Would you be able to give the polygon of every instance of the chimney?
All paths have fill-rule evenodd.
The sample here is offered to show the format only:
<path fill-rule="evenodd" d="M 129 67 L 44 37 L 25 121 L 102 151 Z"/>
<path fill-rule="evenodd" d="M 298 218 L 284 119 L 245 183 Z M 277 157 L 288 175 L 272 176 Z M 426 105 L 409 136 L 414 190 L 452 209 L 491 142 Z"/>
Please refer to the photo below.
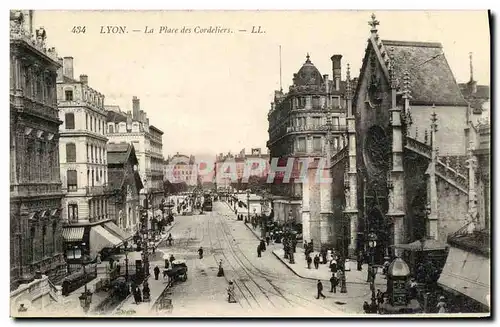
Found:
<path fill-rule="evenodd" d="M 135 96 L 134 95 L 132 100 L 133 106 L 133 115 L 132 113 L 133 120 L 138 121 L 140 121 L 139 112 L 140 114 L 140 99 L 139 99 Z"/>
<path fill-rule="evenodd" d="M 58 61 L 61 66 L 61 67 L 58 68 L 57 73 L 57 82 L 63 82 L 64 80 L 63 75 L 64 77 L 63 68 L 63 58 L 58 58 Z"/>
<path fill-rule="evenodd" d="M 145 122 L 145 112 L 142 110 L 140 110 L 139 113 L 139 121 L 143 123 Z"/>
<path fill-rule="evenodd" d="M 324 79 L 326 93 L 327 95 L 325 101 L 325 105 L 328 109 L 330 105 L 330 89 L 329 76 L 330 75 L 326 74 L 324 75 L 323 76 L 323 81 Z"/>
<path fill-rule="evenodd" d="M 81 75 L 80 76 L 80 82 L 85 85 L 88 85 L 88 76 L 84 74 L 83 74 Z"/>
<path fill-rule="evenodd" d="M 332 63 L 333 77 L 333 79 L 336 92 L 340 90 L 341 70 L 341 63 L 342 55 L 338 54 L 331 56 Z"/>
<path fill-rule="evenodd" d="M 73 69 L 73 57 L 64 57 L 63 64 L 63 69 L 64 76 L 66 76 L 73 79 L 74 78 Z"/>

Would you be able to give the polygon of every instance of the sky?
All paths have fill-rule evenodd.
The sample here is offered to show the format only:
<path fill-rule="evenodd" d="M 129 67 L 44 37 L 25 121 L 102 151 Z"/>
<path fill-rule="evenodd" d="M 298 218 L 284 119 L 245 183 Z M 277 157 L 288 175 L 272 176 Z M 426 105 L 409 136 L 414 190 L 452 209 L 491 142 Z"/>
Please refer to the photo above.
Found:
<path fill-rule="evenodd" d="M 332 76 L 330 56 L 342 53 L 342 75 L 344 80 L 347 62 L 351 68 L 351 77 L 358 76 L 370 30 L 368 23 L 372 11 L 261 11 L 213 12 L 191 11 L 35 11 L 34 27 L 43 26 L 47 33 L 47 45 L 56 47 L 59 57 L 74 56 L 74 72 L 76 79 L 81 74 L 88 75 L 89 85 L 105 96 L 105 105 L 119 105 L 123 111 L 132 110 L 132 96 L 140 97 L 141 108 L 147 112 L 151 124 L 163 130 L 163 152 L 165 157 L 178 152 L 199 157 L 209 157 L 221 152 L 239 153 L 241 149 L 259 147 L 266 151 L 267 131 L 268 126 L 267 117 L 275 90 L 280 89 L 280 69 L 279 46 L 281 45 L 282 86 L 287 91 L 293 76 L 303 64 L 307 53 L 320 72 Z M 473 52 L 474 78 L 481 84 L 490 84 L 490 39 L 487 11 L 376 11 L 380 39 L 441 42 L 448 62 L 458 82 L 469 81 L 469 52 Z M 194 33 L 196 26 L 203 28 L 211 27 L 230 28 L 234 33 L 205 34 Z M 127 34 L 101 34 L 101 26 L 126 26 Z M 85 26 L 85 33 L 72 33 L 74 26 Z M 177 33 L 158 33 L 161 26 L 165 29 L 178 29 Z M 190 28 L 192 33 L 180 33 L 183 27 Z M 250 33 L 254 25 L 256 31 L 259 25 L 261 33 Z M 147 29 L 154 29 L 154 33 L 143 33 Z"/>

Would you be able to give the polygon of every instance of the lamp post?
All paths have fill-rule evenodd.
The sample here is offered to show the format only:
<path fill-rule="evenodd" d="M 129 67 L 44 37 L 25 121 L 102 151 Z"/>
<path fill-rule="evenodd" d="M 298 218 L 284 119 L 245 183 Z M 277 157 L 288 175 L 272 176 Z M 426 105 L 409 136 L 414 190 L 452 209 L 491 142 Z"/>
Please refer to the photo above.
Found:
<path fill-rule="evenodd" d="M 250 208 L 249 204 L 250 196 L 250 191 L 248 188 L 246 192 L 247 194 L 247 217 L 245 219 L 245 223 L 248 223 L 248 221 L 250 213 Z"/>
<path fill-rule="evenodd" d="M 87 282 L 86 263 L 87 265 L 89 261 L 87 255 L 83 255 L 82 258 L 82 264 L 85 281 L 84 287 L 84 291 L 79 297 L 80 304 L 85 313 L 89 312 L 90 307 L 91 302 L 92 304 L 92 292 L 90 292 L 87 288 Z"/>
<path fill-rule="evenodd" d="M 128 257 L 128 252 L 129 250 L 128 245 L 128 241 L 125 241 L 124 243 L 125 261 L 125 268 L 126 280 L 128 284 L 129 277 L 128 262 L 129 262 Z"/>
<path fill-rule="evenodd" d="M 377 236 L 373 231 L 369 233 L 368 238 L 368 245 L 370 249 L 371 261 L 369 271 L 371 273 L 370 282 L 371 282 L 370 286 L 372 294 L 371 301 L 372 301 L 371 305 L 372 309 L 376 307 L 375 284 L 375 278 L 376 274 L 375 265 L 375 249 L 377 245 Z"/>

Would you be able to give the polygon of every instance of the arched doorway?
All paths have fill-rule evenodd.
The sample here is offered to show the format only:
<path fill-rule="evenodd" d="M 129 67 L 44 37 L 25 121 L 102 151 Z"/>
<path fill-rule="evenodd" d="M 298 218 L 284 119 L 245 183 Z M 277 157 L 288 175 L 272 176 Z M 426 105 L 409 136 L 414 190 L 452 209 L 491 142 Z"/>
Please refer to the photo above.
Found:
<path fill-rule="evenodd" d="M 374 251 L 374 258 L 375 264 L 383 264 L 387 248 L 390 244 L 391 231 L 388 225 L 384 216 L 379 208 L 375 207 L 369 211 L 367 219 L 367 233 L 374 232 L 377 236 L 377 245 Z"/>

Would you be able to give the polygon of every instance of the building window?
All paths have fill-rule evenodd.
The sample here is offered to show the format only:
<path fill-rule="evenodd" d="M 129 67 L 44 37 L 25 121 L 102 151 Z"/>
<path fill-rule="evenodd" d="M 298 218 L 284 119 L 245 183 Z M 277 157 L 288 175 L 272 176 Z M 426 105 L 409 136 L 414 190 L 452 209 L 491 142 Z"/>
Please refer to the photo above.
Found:
<path fill-rule="evenodd" d="M 96 179 L 97 183 L 99 181 L 100 173 L 99 175 L 100 170 L 96 170 Z"/>
<path fill-rule="evenodd" d="M 339 124 L 339 118 L 337 117 L 333 117 L 333 123 L 332 121 L 334 128 L 337 128 L 338 130 Z"/>
<path fill-rule="evenodd" d="M 75 170 L 68 170 L 67 173 L 67 185 L 68 191 L 77 191 L 77 171 Z"/>
<path fill-rule="evenodd" d="M 89 121 L 88 117 L 89 119 L 87 112 L 86 114 L 86 130 L 88 130 L 88 119 Z"/>
<path fill-rule="evenodd" d="M 74 113 L 66 113 L 65 116 L 65 128 L 68 129 L 72 130 L 75 129 L 75 120 Z"/>
<path fill-rule="evenodd" d="M 66 144 L 66 162 L 68 163 L 72 162 L 76 162 L 76 145 L 73 143 L 70 143 Z"/>
<path fill-rule="evenodd" d="M 90 145 L 90 152 L 91 158 L 91 162 L 94 162 L 94 150 L 93 145 Z"/>
<path fill-rule="evenodd" d="M 338 150 L 339 148 L 339 138 L 337 137 L 336 136 L 333 140 L 333 146 L 335 150 Z"/>
<path fill-rule="evenodd" d="M 108 128 L 108 132 L 109 134 L 114 133 L 114 126 L 113 125 L 109 125 Z"/>
<path fill-rule="evenodd" d="M 304 97 L 299 97 L 298 100 L 298 108 L 301 109 L 305 108 L 306 104 L 306 98 Z"/>
<path fill-rule="evenodd" d="M 314 96 L 312 99 L 312 105 L 314 109 L 317 109 L 321 107 L 320 104 L 320 97 L 318 96 Z"/>
<path fill-rule="evenodd" d="M 321 118 L 319 117 L 312 117 L 312 126 L 316 126 L 314 127 L 320 126 Z"/>
<path fill-rule="evenodd" d="M 65 100 L 68 101 L 73 101 L 73 91 L 71 90 L 66 90 L 65 93 Z"/>
<path fill-rule="evenodd" d="M 322 150 L 322 146 L 321 137 L 313 137 L 313 150 L 316 151 L 320 151 Z"/>
<path fill-rule="evenodd" d="M 76 204 L 68 204 L 68 220 L 71 222 L 77 222 L 78 220 L 78 205 Z"/>
<path fill-rule="evenodd" d="M 335 109 L 336 108 L 340 107 L 340 97 L 332 97 L 332 105 Z"/>
<path fill-rule="evenodd" d="M 298 146 L 297 148 L 298 152 L 306 152 L 306 138 L 304 137 L 299 137 L 298 140 Z"/>

